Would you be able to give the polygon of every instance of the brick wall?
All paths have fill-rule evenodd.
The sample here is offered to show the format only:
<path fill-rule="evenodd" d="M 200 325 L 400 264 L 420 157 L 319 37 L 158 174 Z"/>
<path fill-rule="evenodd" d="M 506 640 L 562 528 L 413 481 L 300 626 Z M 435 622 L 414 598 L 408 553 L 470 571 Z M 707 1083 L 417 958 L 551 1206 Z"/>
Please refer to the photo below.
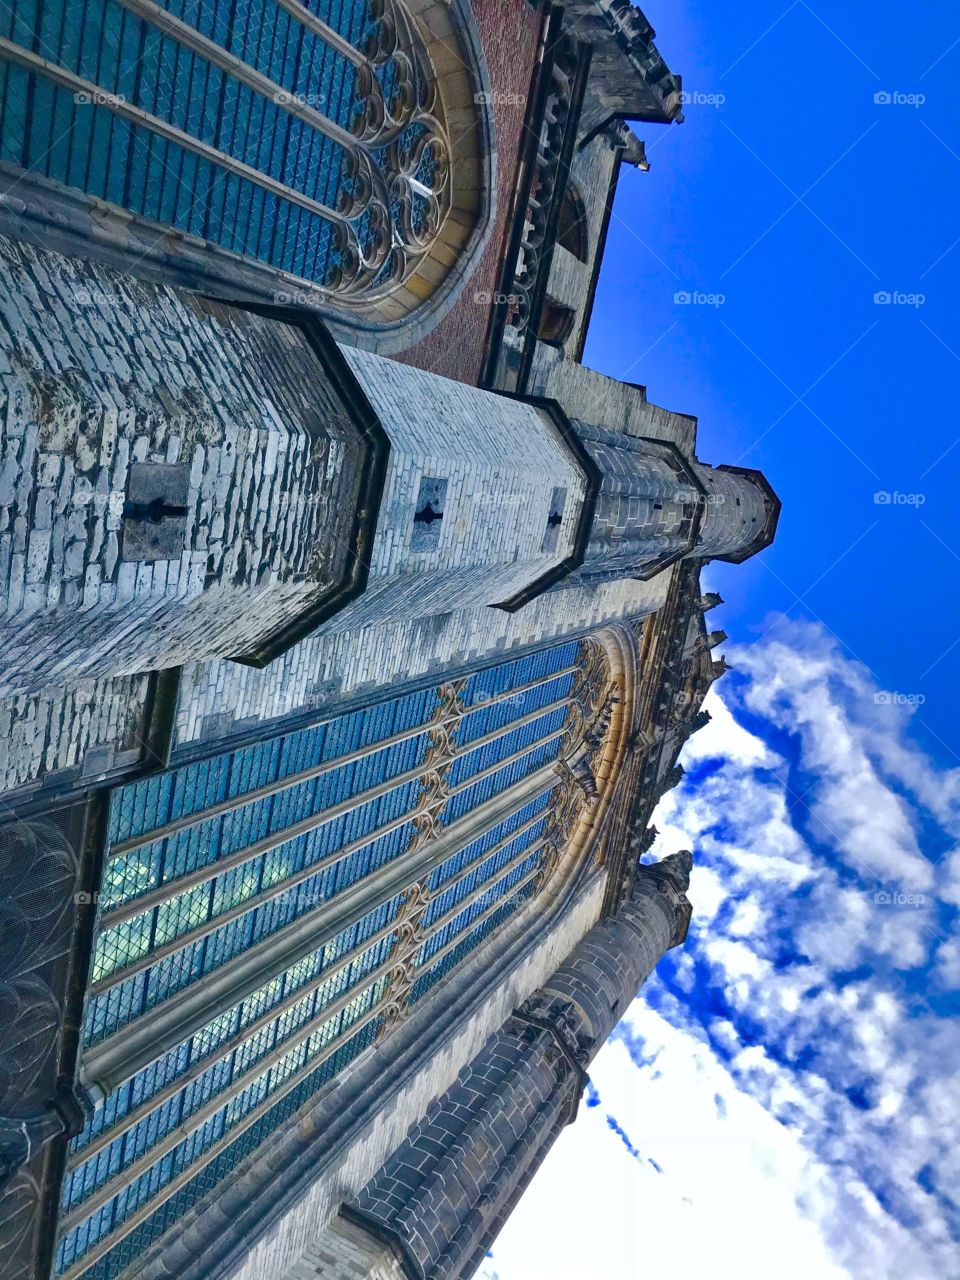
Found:
<path fill-rule="evenodd" d="M 497 159 L 496 217 L 493 233 L 476 271 L 451 310 L 424 340 L 395 357 L 401 361 L 469 383 L 478 382 L 484 345 L 491 308 L 490 302 L 477 302 L 477 294 L 490 298 L 498 287 L 521 148 L 531 82 L 540 42 L 541 14 L 526 0 L 474 0 L 473 7 L 481 37 L 494 101 Z"/>
<path fill-rule="evenodd" d="M 286 1280 L 321 1280 L 325 1277 L 337 1276 L 343 1280 L 408 1280 L 401 1265 L 389 1244 L 372 1240 L 364 1231 L 342 1218 L 334 1219 L 319 1245 L 306 1251 L 300 1261 L 290 1272 Z"/>

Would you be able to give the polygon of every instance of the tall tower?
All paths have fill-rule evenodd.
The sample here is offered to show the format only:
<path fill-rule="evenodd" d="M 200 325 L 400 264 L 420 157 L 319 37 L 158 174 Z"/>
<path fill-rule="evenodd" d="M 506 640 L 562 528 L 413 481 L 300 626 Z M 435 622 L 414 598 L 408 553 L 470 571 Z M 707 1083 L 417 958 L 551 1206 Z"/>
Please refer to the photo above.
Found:
<path fill-rule="evenodd" d="M 663 953 L 686 936 L 689 854 L 646 865 L 653 807 L 683 771 L 676 759 L 724 662 L 714 657 L 699 569 L 713 559 L 739 563 L 773 540 L 780 504 L 759 472 L 700 461 L 695 419 L 651 405 L 643 389 L 606 379 L 580 363 L 611 205 L 622 166 L 650 168 L 627 119 L 658 128 L 680 120 L 680 86 L 634 5 L 507 0 L 372 0 L 363 3 L 101 0 L 84 8 L 17 1 L 0 21 L 0 583 L 0 1006 L 9 1032 L 0 1053 L 0 1251 L 15 1280 L 466 1279 L 576 1109 L 589 1062 Z"/>

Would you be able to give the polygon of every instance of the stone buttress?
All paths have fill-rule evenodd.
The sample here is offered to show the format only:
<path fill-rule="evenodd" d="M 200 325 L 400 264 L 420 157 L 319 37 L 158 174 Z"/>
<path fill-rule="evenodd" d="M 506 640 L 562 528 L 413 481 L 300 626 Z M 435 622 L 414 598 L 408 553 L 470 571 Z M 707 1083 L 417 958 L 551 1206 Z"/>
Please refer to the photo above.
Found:
<path fill-rule="evenodd" d="M 771 541 L 780 504 L 759 472 L 702 465 L 688 444 L 567 415 L 563 401 L 482 390 L 334 342 L 319 317 L 304 308 L 228 305 L 177 288 L 138 281 L 105 266 L 2 240 L 0 247 L 0 586 L 6 602 L 0 625 L 0 700 L 182 667 L 196 714 L 224 715 L 243 693 L 238 667 L 278 666 L 275 679 L 266 674 L 256 714 L 265 719 L 274 686 L 285 708 L 292 708 L 296 669 L 336 666 L 340 691 L 382 672 L 426 670 L 563 637 L 621 618 L 645 616 L 662 606 L 669 567 L 679 560 L 744 559 Z M 209 708 L 202 690 L 204 663 L 216 688 Z"/>
<path fill-rule="evenodd" d="M 378 441 L 348 397 L 354 387 L 336 349 L 316 327 L 204 300 L 186 291 L 146 284 L 93 264 L 5 241 L 0 244 L 0 507 L 0 581 L 5 607 L 0 629 L 0 694 L 17 694 L 89 676 L 113 676 L 177 665 L 191 658 L 247 655 L 313 624 L 362 578 L 363 521 L 357 519 L 376 487 Z"/>

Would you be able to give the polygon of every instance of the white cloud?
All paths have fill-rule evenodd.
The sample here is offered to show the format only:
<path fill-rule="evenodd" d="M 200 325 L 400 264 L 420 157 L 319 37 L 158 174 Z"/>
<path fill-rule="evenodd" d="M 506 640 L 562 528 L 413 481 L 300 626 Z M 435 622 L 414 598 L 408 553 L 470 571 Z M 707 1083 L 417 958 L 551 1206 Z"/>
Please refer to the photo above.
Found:
<path fill-rule="evenodd" d="M 950 848 L 960 814 L 957 771 L 941 771 L 907 739 L 911 710 L 880 700 L 862 668 L 844 658 L 820 629 L 782 622 L 761 643 L 733 654 L 742 676 L 709 701 L 714 720 L 687 745 L 687 779 L 664 799 L 654 820 L 662 831 L 654 854 L 690 846 L 697 859 L 690 892 L 695 915 L 687 948 L 665 963 L 593 1066 L 601 1103 L 564 1134 L 492 1251 L 501 1280 L 624 1280 L 650 1276 L 883 1280 L 956 1280 L 960 1275 L 960 1158 L 955 1149 L 960 1100 L 960 1028 L 928 1002 L 960 980 L 960 946 L 954 932 L 960 893 L 960 859 Z M 636 1159 L 606 1120 L 610 1114 L 640 1153 Z"/>

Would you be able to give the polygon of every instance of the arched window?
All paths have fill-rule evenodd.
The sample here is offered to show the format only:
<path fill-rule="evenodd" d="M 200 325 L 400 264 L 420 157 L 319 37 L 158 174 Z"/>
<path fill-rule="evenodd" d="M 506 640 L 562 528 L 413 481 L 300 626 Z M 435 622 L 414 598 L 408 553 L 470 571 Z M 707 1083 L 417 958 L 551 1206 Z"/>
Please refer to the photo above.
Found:
<path fill-rule="evenodd" d="M 454 212 L 463 235 L 451 241 L 467 251 L 471 225 L 484 220 L 484 156 L 460 157 L 454 184 L 444 96 L 460 112 L 468 102 L 481 120 L 470 63 L 445 2 L 418 6 L 425 21 L 420 27 L 401 0 L 358 0 L 311 6 L 295 0 L 228 0 L 214 5 L 162 0 L 161 9 L 133 0 L 99 0 L 78 8 L 68 0 L 49 0 L 42 6 L 13 5 L 0 20 L 0 34 L 12 43 L 0 50 L 0 158 L 119 207 L 155 224 L 185 233 L 303 281 L 312 303 L 328 298 L 334 307 L 377 315 L 377 301 L 392 296 L 395 318 L 400 287 L 418 277 L 415 289 L 398 300 L 411 311 L 435 289 L 445 273 L 431 256 L 441 229 Z M 459 67 L 440 84 L 430 56 L 437 47 Z"/>
<path fill-rule="evenodd" d="M 406 1014 L 478 945 L 537 893 L 556 865 L 572 802 L 588 801 L 593 779 L 584 752 L 604 738 L 606 721 L 589 710 L 603 676 L 595 645 L 570 643 L 122 787 L 113 795 L 92 974 L 83 1030 L 83 1075 L 107 1095 L 71 1148 L 63 1189 L 57 1271 L 63 1277 L 113 1278 L 340 1071 Z"/>
<path fill-rule="evenodd" d="M 586 262 L 589 255 L 586 214 L 584 203 L 579 193 L 572 184 L 568 184 L 561 204 L 557 229 L 557 242 L 582 262 Z"/>
<path fill-rule="evenodd" d="M 575 322 L 575 313 L 572 308 L 548 296 L 544 299 L 538 330 L 538 338 L 548 344 L 561 347 L 570 336 Z"/>

